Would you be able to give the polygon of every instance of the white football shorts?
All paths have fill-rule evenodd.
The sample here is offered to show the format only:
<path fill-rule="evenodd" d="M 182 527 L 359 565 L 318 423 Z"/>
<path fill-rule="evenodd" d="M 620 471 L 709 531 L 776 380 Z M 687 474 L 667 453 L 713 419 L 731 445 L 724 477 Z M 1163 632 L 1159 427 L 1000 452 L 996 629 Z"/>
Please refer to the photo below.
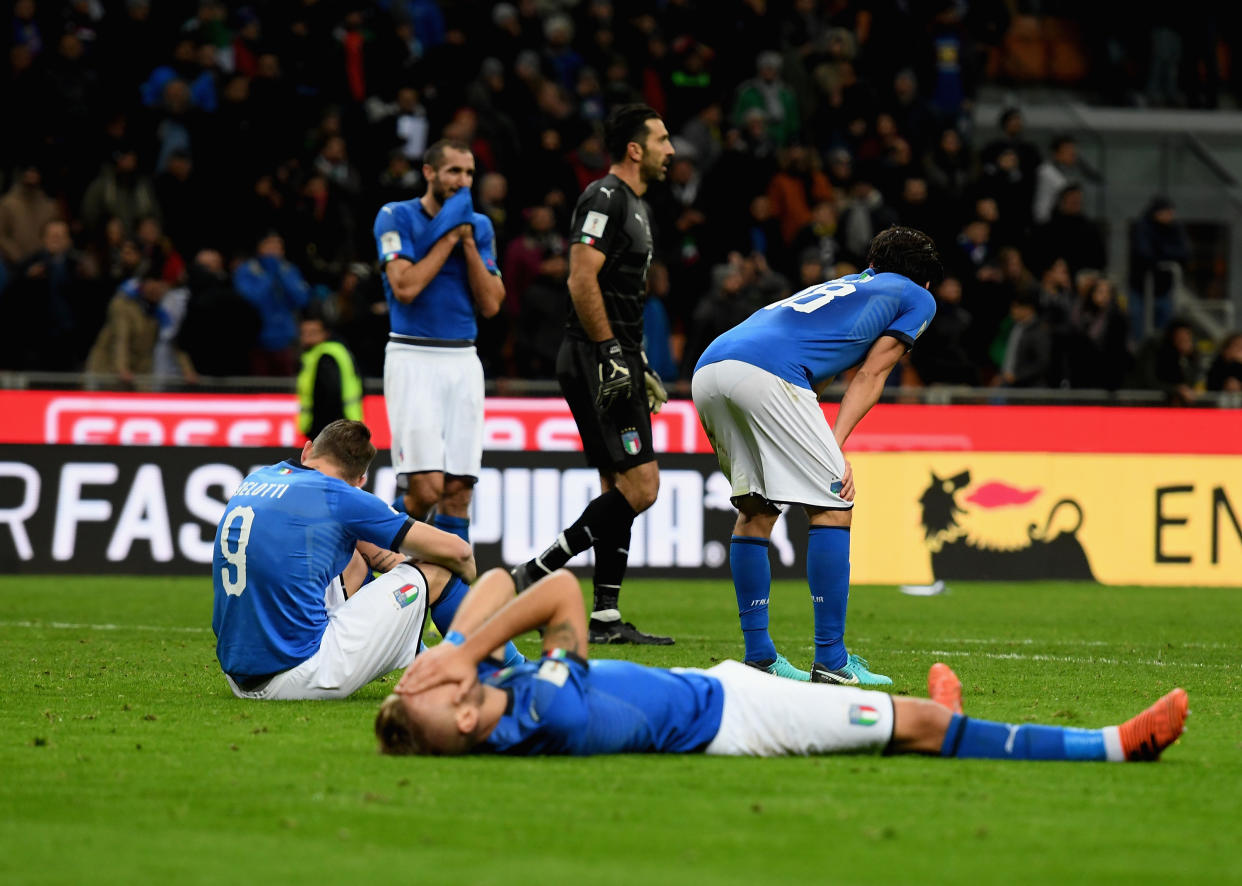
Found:
<path fill-rule="evenodd" d="M 846 463 L 814 393 L 753 365 L 731 359 L 707 365 L 693 373 L 692 397 L 701 422 L 716 453 L 721 469 L 731 482 L 733 497 L 756 494 L 774 503 L 792 503 L 843 510 L 854 506 L 839 495 Z"/>
<path fill-rule="evenodd" d="M 392 462 L 397 474 L 437 471 L 460 476 L 478 477 L 481 465 L 483 435 L 484 381 L 483 369 L 474 347 L 435 347 L 411 345 L 390 341 L 386 347 L 384 371 L 384 393 L 392 439 Z"/>
<path fill-rule="evenodd" d="M 243 690 L 226 674 L 226 679 L 235 695 L 241 698 L 274 700 L 329 699 L 345 698 L 371 681 L 397 668 L 405 668 L 412 662 L 419 647 L 427 610 L 427 583 L 421 571 L 411 564 L 402 564 L 364 586 L 346 601 L 328 611 L 328 624 L 317 652 L 304 662 L 275 676 L 265 686 L 250 692 Z"/>
<path fill-rule="evenodd" d="M 881 752 L 892 737 L 894 719 L 892 697 L 887 693 L 831 684 L 805 683 L 771 675 L 736 661 L 725 661 L 704 672 L 721 682 L 724 689 L 724 704 L 719 732 L 704 750 L 707 754 L 737 756 L 796 756 L 856 752 Z"/>

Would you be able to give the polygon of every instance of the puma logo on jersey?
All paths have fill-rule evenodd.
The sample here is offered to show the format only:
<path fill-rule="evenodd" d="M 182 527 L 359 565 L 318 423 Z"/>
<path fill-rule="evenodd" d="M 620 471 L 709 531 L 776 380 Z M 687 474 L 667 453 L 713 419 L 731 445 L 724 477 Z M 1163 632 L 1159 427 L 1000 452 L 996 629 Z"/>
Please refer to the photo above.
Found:
<path fill-rule="evenodd" d="M 611 198 L 612 194 L 615 189 L 600 187 L 599 191 L 604 194 Z"/>

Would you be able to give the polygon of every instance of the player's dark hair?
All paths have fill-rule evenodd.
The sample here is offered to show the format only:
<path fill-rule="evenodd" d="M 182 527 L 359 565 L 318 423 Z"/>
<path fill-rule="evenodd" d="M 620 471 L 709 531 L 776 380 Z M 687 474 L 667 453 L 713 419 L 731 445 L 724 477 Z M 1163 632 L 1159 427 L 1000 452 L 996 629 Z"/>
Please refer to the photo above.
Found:
<path fill-rule="evenodd" d="M 653 119 L 661 119 L 661 115 L 648 105 L 635 103 L 617 106 L 609 115 L 605 123 L 605 145 L 614 163 L 625 159 L 628 143 L 633 142 L 645 144 L 647 133 L 647 121 Z"/>
<path fill-rule="evenodd" d="M 383 701 L 377 714 L 374 727 L 380 753 L 388 755 L 411 755 L 425 753 L 425 743 L 415 731 L 400 697 L 395 694 L 389 694 Z"/>
<path fill-rule="evenodd" d="M 340 419 L 328 424 L 315 438 L 312 445 L 311 456 L 327 458 L 335 463 L 351 479 L 357 479 L 365 475 L 377 451 L 371 440 L 371 433 L 365 424 L 359 421 Z"/>
<path fill-rule="evenodd" d="M 943 278 L 943 267 L 934 241 L 926 234 L 914 228 L 894 226 L 879 233 L 872 239 L 867 256 L 868 263 L 877 273 L 888 272 L 900 274 L 920 285 L 929 282 L 934 286 Z"/>
<path fill-rule="evenodd" d="M 444 161 L 445 152 L 451 149 L 459 152 L 472 153 L 471 147 L 463 140 L 450 138 L 437 141 L 427 148 L 424 154 L 424 164 L 431 166 L 434 170 L 438 170 Z"/>

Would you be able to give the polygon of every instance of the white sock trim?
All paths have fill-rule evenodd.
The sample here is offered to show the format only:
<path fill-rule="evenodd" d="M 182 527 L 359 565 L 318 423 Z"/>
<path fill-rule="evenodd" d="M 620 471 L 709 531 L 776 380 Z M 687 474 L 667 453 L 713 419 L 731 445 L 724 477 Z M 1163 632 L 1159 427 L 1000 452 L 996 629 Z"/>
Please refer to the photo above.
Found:
<path fill-rule="evenodd" d="M 1104 727 L 1101 731 L 1104 741 L 1106 754 L 1106 760 L 1110 762 L 1125 762 L 1125 756 L 1120 737 L 1118 726 L 1110 726 Z"/>
<path fill-rule="evenodd" d="M 620 621 L 621 616 L 619 610 L 615 609 L 598 610 L 591 613 L 590 618 L 593 620 L 608 622 Z"/>

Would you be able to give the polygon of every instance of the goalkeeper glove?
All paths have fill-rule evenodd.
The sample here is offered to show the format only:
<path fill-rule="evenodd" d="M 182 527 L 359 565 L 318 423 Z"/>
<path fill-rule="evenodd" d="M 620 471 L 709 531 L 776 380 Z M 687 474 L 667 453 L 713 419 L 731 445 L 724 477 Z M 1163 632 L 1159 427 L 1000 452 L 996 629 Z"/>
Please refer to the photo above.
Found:
<path fill-rule="evenodd" d="M 642 352 L 644 371 L 644 380 L 649 410 L 653 414 L 659 413 L 662 407 L 668 400 L 669 396 L 658 373 L 649 366 L 645 352 Z"/>
<path fill-rule="evenodd" d="M 599 385 L 596 393 L 595 402 L 598 409 L 605 412 L 619 399 L 629 398 L 631 391 L 631 373 L 618 341 L 614 338 L 597 343 L 597 372 Z"/>

